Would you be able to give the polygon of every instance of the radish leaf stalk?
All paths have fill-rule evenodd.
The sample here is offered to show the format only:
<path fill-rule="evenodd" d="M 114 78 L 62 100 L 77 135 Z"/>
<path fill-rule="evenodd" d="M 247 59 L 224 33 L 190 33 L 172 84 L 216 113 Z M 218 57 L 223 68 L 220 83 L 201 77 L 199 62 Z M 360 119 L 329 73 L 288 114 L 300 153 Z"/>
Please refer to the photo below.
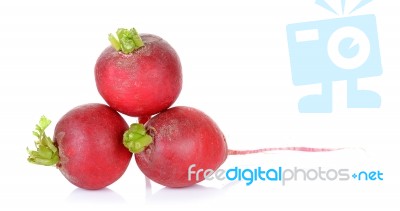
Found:
<path fill-rule="evenodd" d="M 29 150 L 29 148 L 27 148 L 27 150 L 29 154 L 28 160 L 30 163 L 47 166 L 53 166 L 59 162 L 59 157 L 58 150 L 51 138 L 46 135 L 45 133 L 45 129 L 51 124 L 51 120 L 48 119 L 44 116 L 42 116 L 39 122 L 36 126 L 35 131 L 33 131 L 33 135 L 37 137 L 37 139 L 35 142 L 36 151 L 34 150 Z"/>
<path fill-rule="evenodd" d="M 125 54 L 129 54 L 140 48 L 144 46 L 144 44 L 140 36 L 136 30 L 135 28 L 128 29 L 120 28 L 119 28 L 116 33 L 117 37 L 116 38 L 113 34 L 109 34 L 109 41 L 116 51 L 121 51 Z"/>
<path fill-rule="evenodd" d="M 142 124 L 135 123 L 130 126 L 130 127 L 124 134 L 123 139 L 123 143 L 125 147 L 129 149 L 129 151 L 133 153 L 137 153 L 141 152 L 149 145 L 153 142 L 153 138 L 149 135 L 147 133 L 145 126 Z"/>

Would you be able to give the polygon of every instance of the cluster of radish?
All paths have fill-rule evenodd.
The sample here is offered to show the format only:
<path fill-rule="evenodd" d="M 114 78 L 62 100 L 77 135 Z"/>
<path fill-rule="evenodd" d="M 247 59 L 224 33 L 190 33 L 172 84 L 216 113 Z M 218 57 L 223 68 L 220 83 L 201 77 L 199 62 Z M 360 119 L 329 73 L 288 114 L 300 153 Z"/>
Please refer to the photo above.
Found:
<path fill-rule="evenodd" d="M 47 136 L 45 132 L 51 121 L 43 116 L 37 125 L 34 134 L 37 138 L 35 142 L 36 150 L 28 150 L 29 155 L 28 161 L 35 164 L 57 167 L 69 182 L 81 188 L 94 190 L 103 188 L 117 181 L 125 172 L 130 162 L 133 153 L 139 169 L 150 179 L 162 185 L 169 187 L 186 187 L 202 181 L 205 177 L 200 177 L 199 180 L 188 180 L 188 167 L 194 163 L 198 169 L 218 169 L 230 154 L 245 154 L 271 150 L 287 150 L 320 151 L 325 149 L 295 148 L 283 148 L 242 151 L 228 150 L 226 142 L 223 134 L 215 122 L 203 112 L 195 108 L 180 106 L 170 108 L 179 96 L 182 86 L 182 72 L 179 57 L 171 45 L 158 36 L 150 34 L 138 34 L 135 29 L 117 29 L 116 36 L 108 35 L 111 45 L 102 52 L 95 65 L 95 79 L 98 91 L 108 105 L 96 103 L 80 105 L 67 112 L 56 124 L 53 139 Z M 133 117 L 137 117 L 139 121 L 129 126 L 120 113 Z"/>

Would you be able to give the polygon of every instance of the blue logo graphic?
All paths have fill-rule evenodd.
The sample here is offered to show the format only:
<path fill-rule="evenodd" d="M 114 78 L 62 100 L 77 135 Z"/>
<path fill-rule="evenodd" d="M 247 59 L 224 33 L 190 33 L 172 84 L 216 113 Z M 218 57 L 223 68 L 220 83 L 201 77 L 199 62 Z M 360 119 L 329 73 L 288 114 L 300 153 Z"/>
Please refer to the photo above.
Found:
<path fill-rule="evenodd" d="M 320 95 L 311 95 L 303 97 L 299 102 L 298 106 L 300 113 L 328 113 L 332 112 L 332 84 L 334 81 L 347 80 L 347 108 L 379 108 L 381 104 L 381 100 L 380 95 L 372 91 L 366 90 L 359 90 L 357 86 L 357 79 L 382 75 L 382 70 L 377 29 L 375 15 L 364 15 L 360 16 L 355 16 L 309 22 L 290 24 L 287 27 L 287 35 L 289 50 L 293 84 L 299 85 L 321 84 L 322 89 Z M 317 0 L 316 4 L 335 14 L 339 14 L 323 0 Z M 349 14 L 371 2 L 373 0 L 362 0 L 359 4 L 348 13 Z M 341 0 L 342 6 L 341 14 L 345 13 L 346 0 Z"/>

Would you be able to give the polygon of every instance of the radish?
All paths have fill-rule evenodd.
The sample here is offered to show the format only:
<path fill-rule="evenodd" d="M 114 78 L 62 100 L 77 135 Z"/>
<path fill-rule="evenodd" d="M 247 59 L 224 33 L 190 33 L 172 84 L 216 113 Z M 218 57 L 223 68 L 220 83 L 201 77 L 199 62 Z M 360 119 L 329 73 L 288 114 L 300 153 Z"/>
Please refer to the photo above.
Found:
<path fill-rule="evenodd" d="M 135 153 L 135 159 L 141 171 L 150 179 L 162 185 L 169 187 L 184 187 L 193 185 L 205 179 L 203 174 L 197 180 L 188 180 L 188 168 L 193 164 L 199 169 L 210 169 L 214 171 L 220 167 L 225 161 L 228 155 L 235 155 L 255 153 L 276 150 L 289 150 L 313 152 L 330 151 L 338 149 L 325 149 L 298 147 L 276 148 L 268 148 L 256 150 L 228 150 L 226 141 L 222 132 L 214 121 L 204 113 L 194 108 L 180 106 L 169 109 L 158 114 L 150 119 L 145 125 L 136 123 L 131 125 L 128 131 L 124 132 L 124 144 L 131 152 Z"/>
<path fill-rule="evenodd" d="M 132 29 L 117 29 L 117 38 L 110 34 L 109 39 L 112 45 L 106 48 L 99 57 L 95 65 L 95 79 L 98 91 L 110 107 L 124 114 L 135 117 L 150 116 L 160 112 L 168 108 L 175 102 L 179 95 L 182 88 L 182 73 L 180 60 L 175 50 L 164 40 L 156 35 L 148 34 L 138 34 L 134 28 Z"/>
<path fill-rule="evenodd" d="M 27 149 L 29 154 L 28 161 L 32 163 L 48 166 L 56 166 L 69 182 L 81 188 L 94 190 L 103 188 L 111 184 L 121 177 L 125 171 L 131 159 L 132 155 L 122 144 L 123 133 L 129 127 L 122 116 L 108 106 L 101 104 L 87 104 L 76 107 L 64 115 L 56 125 L 54 133 L 54 142 L 45 134 L 45 130 L 52 122 L 43 116 L 33 133 L 38 139 L 35 143 L 36 147 L 36 151 Z"/>

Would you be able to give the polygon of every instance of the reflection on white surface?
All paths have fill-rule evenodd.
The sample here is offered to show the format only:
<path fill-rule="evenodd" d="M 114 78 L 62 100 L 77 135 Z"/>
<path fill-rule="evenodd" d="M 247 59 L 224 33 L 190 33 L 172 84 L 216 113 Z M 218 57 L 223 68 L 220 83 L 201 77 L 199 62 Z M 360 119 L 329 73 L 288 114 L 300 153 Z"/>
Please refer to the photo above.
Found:
<path fill-rule="evenodd" d="M 150 180 L 146 178 L 146 203 L 150 204 L 161 205 L 176 205 L 195 204 L 207 202 L 208 203 L 215 199 L 222 198 L 229 189 L 233 187 L 233 186 L 238 183 L 232 182 L 226 185 L 221 188 L 210 187 L 206 187 L 198 184 L 188 187 L 182 188 L 171 188 L 165 187 L 161 189 L 154 193 L 153 193 L 151 185 Z"/>
<path fill-rule="evenodd" d="M 69 203 L 90 204 L 121 204 L 126 203 L 125 199 L 121 196 L 115 192 L 108 188 L 106 188 L 99 190 L 94 191 L 92 190 L 85 190 L 80 188 L 76 188 L 75 190 L 71 192 L 67 199 L 68 204 Z"/>

